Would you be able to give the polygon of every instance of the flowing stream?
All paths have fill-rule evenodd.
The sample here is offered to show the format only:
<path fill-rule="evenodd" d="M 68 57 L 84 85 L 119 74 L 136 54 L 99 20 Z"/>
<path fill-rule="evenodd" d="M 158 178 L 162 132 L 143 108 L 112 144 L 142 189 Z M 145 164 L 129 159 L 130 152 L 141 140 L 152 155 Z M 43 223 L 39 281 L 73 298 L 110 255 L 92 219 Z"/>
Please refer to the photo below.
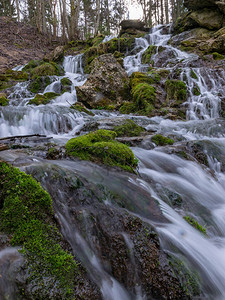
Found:
<path fill-rule="evenodd" d="M 157 147 L 153 149 L 143 146 L 131 148 L 139 161 L 139 177 L 122 176 L 104 172 L 96 166 L 87 165 L 82 162 L 58 161 L 52 162 L 35 157 L 28 159 L 26 155 L 11 151 L 0 152 L 0 158 L 13 162 L 19 160 L 19 166 L 27 172 L 35 166 L 55 165 L 70 172 L 79 173 L 94 184 L 103 184 L 110 190 L 117 190 L 136 208 L 131 212 L 154 226 L 160 237 L 161 245 L 165 251 L 174 252 L 188 260 L 192 267 L 199 272 L 203 287 L 204 299 L 221 300 L 225 298 L 225 187 L 224 162 L 219 160 L 225 158 L 225 119 L 219 118 L 222 98 L 225 92 L 225 71 L 221 69 L 217 70 L 199 66 L 197 55 L 185 53 L 167 44 L 171 37 L 168 26 L 156 26 L 147 37 L 136 39 L 133 54 L 124 58 L 124 67 L 129 75 L 136 71 L 147 71 L 149 65 L 143 65 L 141 61 L 142 55 L 149 45 L 156 45 L 157 51 L 152 57 L 155 67 L 169 70 L 171 73 L 178 65 L 181 70 L 179 79 L 187 81 L 188 91 L 188 100 L 187 121 L 176 121 L 166 120 L 160 117 L 149 118 L 127 116 L 142 124 L 151 131 L 175 137 L 178 145 L 182 142 L 191 143 L 198 141 L 205 145 L 204 152 L 208 160 L 208 167 L 203 167 L 195 161 L 190 161 L 177 155 L 168 147 Z M 27 83 L 19 83 L 14 87 L 10 96 L 10 105 L 6 107 L 0 107 L 0 137 L 35 134 L 42 134 L 55 138 L 55 142 L 63 143 L 80 131 L 87 121 L 109 118 L 117 118 L 120 114 L 104 112 L 95 112 L 96 116 L 90 117 L 71 109 L 70 105 L 76 102 L 76 86 L 84 84 L 87 77 L 84 73 L 82 65 L 82 55 L 65 57 L 63 65 L 66 73 L 64 77 L 68 77 L 72 82 L 71 92 L 67 92 L 53 100 L 49 104 L 37 106 L 27 105 L 30 99 L 34 97 L 27 89 Z M 141 287 L 135 267 L 135 259 L 130 238 L 123 232 L 123 236 L 130 254 L 130 259 L 134 266 L 134 276 L 137 282 L 135 289 L 135 294 L 126 289 L 106 270 L 88 238 L 88 231 L 86 239 L 71 221 L 71 217 L 67 207 L 63 200 L 65 196 L 64 191 L 59 188 L 55 201 L 55 207 L 62 226 L 63 233 L 69 242 L 74 252 L 78 255 L 90 274 L 93 281 L 98 285 L 104 300 L 147 299 Z M 161 210 L 168 222 L 157 222 L 146 209 L 136 204 L 129 186 L 130 185 L 141 194 L 146 193 L 158 201 Z M 194 217 L 200 224 L 206 225 L 207 237 L 201 234 L 183 219 L 186 214 Z M 184 206 L 172 208 L 168 203 L 166 190 L 175 193 L 182 199 Z M 46 88 L 44 92 L 57 92 L 61 85 L 60 81 L 63 77 L 54 77 L 51 84 Z M 9 293 L 4 280 L 0 278 L 0 290 L 9 295 L 9 299 L 14 299 L 14 289 Z M 6 255 L 16 257 L 15 249 L 0 251 L 0 264 Z M 47 175 L 42 178 L 37 177 L 45 188 L 52 194 Z M 104 205 L 114 205 L 107 198 Z M 198 96 L 193 90 L 197 85 L 199 90 Z M 192 71 L 198 76 L 193 78 Z M 22 160 L 26 157 L 24 167 Z"/>

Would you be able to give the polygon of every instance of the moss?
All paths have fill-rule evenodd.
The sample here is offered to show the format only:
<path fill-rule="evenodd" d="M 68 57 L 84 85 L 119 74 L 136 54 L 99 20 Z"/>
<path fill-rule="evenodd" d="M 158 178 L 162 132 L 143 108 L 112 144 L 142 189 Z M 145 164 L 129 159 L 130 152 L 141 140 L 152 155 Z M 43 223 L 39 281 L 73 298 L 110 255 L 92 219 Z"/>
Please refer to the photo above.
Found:
<path fill-rule="evenodd" d="M 180 101 L 184 101 L 183 102 L 187 100 L 187 87 L 185 83 L 185 82 L 178 80 L 170 80 L 168 79 L 165 84 L 167 95 L 167 100 L 172 100 L 172 99 Z"/>
<path fill-rule="evenodd" d="M 151 138 L 152 142 L 156 144 L 157 146 L 172 145 L 174 144 L 174 140 L 170 138 L 162 136 L 161 134 L 156 134 L 158 135 L 155 135 Z"/>
<path fill-rule="evenodd" d="M 7 106 L 9 104 L 9 100 L 5 97 L 3 96 L 1 97 L 0 98 L 0 106 Z"/>
<path fill-rule="evenodd" d="M 0 166 L 0 217 L 1 221 L 0 226 L 0 231 L 10 235 L 11 239 L 11 246 L 19 246 L 23 248 L 20 251 L 25 257 L 29 265 L 28 274 L 29 272 L 29 281 L 36 281 L 38 285 L 49 289 L 54 287 L 54 293 L 61 293 L 57 295 L 61 299 L 71 299 L 74 286 L 74 280 L 75 272 L 78 272 L 78 268 L 72 256 L 62 249 L 60 245 L 62 238 L 53 221 L 54 219 L 52 201 L 50 197 L 33 178 L 1 161 Z"/>
<path fill-rule="evenodd" d="M 138 136 L 143 132 L 146 130 L 143 127 L 139 126 L 133 121 L 128 119 L 121 125 L 114 127 L 113 131 L 115 131 L 118 137 L 129 136 Z"/>
<path fill-rule="evenodd" d="M 115 141 L 116 133 L 113 131 L 103 130 L 100 130 L 69 140 L 66 145 L 66 154 L 77 157 L 84 160 L 89 160 L 103 163 L 104 164 L 112 166 L 117 166 L 125 170 L 130 172 L 134 172 L 134 168 L 137 166 L 137 162 L 132 151 L 125 145 L 121 143 Z"/>
<path fill-rule="evenodd" d="M 48 92 L 43 95 L 39 94 L 36 95 L 35 98 L 31 99 L 28 104 L 33 105 L 45 105 L 49 103 L 49 102 L 58 96 L 59 96 L 59 94 L 52 92 Z"/>
<path fill-rule="evenodd" d="M 136 107 L 135 103 L 131 102 L 124 102 L 120 108 L 120 110 L 119 108 L 120 113 L 124 114 L 128 114 L 132 113 L 136 111 Z"/>
<path fill-rule="evenodd" d="M 224 60 L 225 57 L 223 57 L 225 56 L 216 52 L 215 52 L 213 53 L 212 53 L 214 61 L 215 60 Z"/>
<path fill-rule="evenodd" d="M 37 67 L 44 63 L 43 61 L 37 60 L 31 60 L 22 70 L 22 71 L 30 73 L 31 71 L 32 70 Z"/>
<path fill-rule="evenodd" d="M 43 92 L 47 86 L 51 83 L 50 77 L 49 76 L 45 76 L 39 77 L 39 76 L 37 77 L 31 81 L 31 82 L 28 87 L 28 88 L 31 92 L 36 94 L 38 92 Z"/>
<path fill-rule="evenodd" d="M 194 69 L 191 69 L 191 73 L 190 74 L 192 78 L 198 80 L 198 76 L 196 74 L 193 70 Z"/>
<path fill-rule="evenodd" d="M 173 255 L 168 255 L 168 258 L 169 264 L 172 268 L 174 274 L 176 278 L 179 278 L 183 291 L 185 292 L 189 300 L 190 299 L 194 299 L 195 297 L 200 295 L 201 291 L 200 277 L 198 273 L 197 272 L 190 269 L 183 259 L 182 260 L 178 258 Z"/>
<path fill-rule="evenodd" d="M 154 104 L 156 96 L 156 91 L 155 87 L 152 86 L 147 83 L 138 83 L 132 90 L 132 94 L 133 98 L 137 105 L 139 109 L 146 109 L 149 103 L 150 104 Z"/>
<path fill-rule="evenodd" d="M 57 76 L 64 75 L 64 72 L 63 72 L 61 67 L 55 63 L 51 62 L 52 63 L 44 63 L 31 70 L 31 77 L 33 78 L 41 76 L 51 76 L 55 75 Z"/>
<path fill-rule="evenodd" d="M 142 83 L 146 83 L 151 84 L 158 83 L 160 80 L 160 75 L 152 70 L 148 72 L 148 74 L 143 73 L 139 72 L 134 72 L 130 77 L 130 85 L 133 89 L 137 84 Z"/>
<path fill-rule="evenodd" d="M 67 86 L 71 86 L 72 85 L 72 81 L 68 78 L 65 77 L 61 79 L 61 84 Z"/>
<path fill-rule="evenodd" d="M 23 81 L 23 80 L 25 81 L 29 79 L 29 77 L 27 73 L 22 71 L 16 71 L 9 69 L 8 69 L 5 74 L 9 76 L 10 76 L 11 79 L 18 81 Z"/>
<path fill-rule="evenodd" d="M 89 110 L 87 109 L 83 106 L 76 103 L 74 104 L 69 108 L 74 109 L 80 112 L 83 112 L 89 115 L 94 116 L 95 114 Z"/>
<path fill-rule="evenodd" d="M 192 92 L 195 96 L 199 96 L 201 94 L 199 86 L 196 84 L 195 84 L 192 90 Z"/>
<path fill-rule="evenodd" d="M 94 38 L 92 41 L 93 46 L 97 46 L 102 43 L 103 39 L 104 41 L 105 36 L 101 34 L 102 35 L 98 35 L 95 37 Z"/>
<path fill-rule="evenodd" d="M 152 55 L 155 54 L 156 54 L 157 46 L 153 45 L 150 45 L 142 55 L 142 63 L 145 64 L 149 64 L 151 60 Z"/>
<path fill-rule="evenodd" d="M 185 216 L 184 219 L 192 226 L 205 235 L 207 235 L 207 234 L 205 226 L 201 226 L 195 219 L 189 216 Z"/>

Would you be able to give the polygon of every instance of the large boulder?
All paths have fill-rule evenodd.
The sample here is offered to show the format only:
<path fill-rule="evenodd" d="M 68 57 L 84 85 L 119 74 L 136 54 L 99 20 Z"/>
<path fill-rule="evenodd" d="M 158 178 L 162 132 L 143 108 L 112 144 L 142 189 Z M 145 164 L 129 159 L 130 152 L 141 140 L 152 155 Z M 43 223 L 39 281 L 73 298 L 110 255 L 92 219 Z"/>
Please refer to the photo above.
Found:
<path fill-rule="evenodd" d="M 224 20 L 224 16 L 220 11 L 216 9 L 205 8 L 203 9 L 198 11 L 194 11 L 190 14 L 189 18 L 190 18 L 195 21 L 198 25 L 200 27 L 206 28 L 210 30 L 219 29 L 223 26 Z"/>
<path fill-rule="evenodd" d="M 199 0 L 184 0 L 184 6 L 190 10 L 196 10 L 201 9 L 207 7 L 215 7 L 216 5 L 216 0 L 203 0 L 205 1 Z"/>
<path fill-rule="evenodd" d="M 112 54 L 104 54 L 95 59 L 92 64 L 90 76 L 84 85 L 76 88 L 77 93 L 78 101 L 82 102 L 87 108 L 106 108 L 110 105 L 116 106 L 120 104 L 129 97 L 129 79 L 125 71 L 122 67 L 117 61 Z"/>
<path fill-rule="evenodd" d="M 46 61 L 50 61 L 59 62 L 63 60 L 64 54 L 64 46 L 59 46 L 57 47 L 52 51 L 46 55 L 45 54 L 44 60 Z"/>
<path fill-rule="evenodd" d="M 123 20 L 120 24 L 120 25 L 124 31 L 125 30 L 129 28 L 130 30 L 131 28 L 139 30 L 144 30 L 145 26 L 145 23 L 139 20 Z"/>

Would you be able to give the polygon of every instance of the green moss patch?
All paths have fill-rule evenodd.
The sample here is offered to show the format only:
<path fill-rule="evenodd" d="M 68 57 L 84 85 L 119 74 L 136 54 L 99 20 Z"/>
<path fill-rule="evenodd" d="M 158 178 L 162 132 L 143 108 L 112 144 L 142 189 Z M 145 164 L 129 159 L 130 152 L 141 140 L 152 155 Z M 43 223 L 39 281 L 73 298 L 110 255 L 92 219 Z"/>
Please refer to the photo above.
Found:
<path fill-rule="evenodd" d="M 153 71 L 155 70 L 152 70 L 148 72 L 148 74 L 143 73 L 139 72 L 134 72 L 130 77 L 130 84 L 132 88 L 135 88 L 136 85 L 142 83 L 146 83 L 151 84 L 158 83 L 160 80 L 160 75 L 156 72 Z"/>
<path fill-rule="evenodd" d="M 150 45 L 142 55 L 142 64 L 147 64 L 151 63 L 151 58 L 153 54 L 156 54 L 157 48 L 158 47 L 154 45 Z"/>
<path fill-rule="evenodd" d="M 143 112 L 144 115 L 149 114 L 152 112 L 153 106 L 155 102 L 156 96 L 156 91 L 155 87 L 152 86 L 147 83 L 139 83 L 141 84 L 137 84 L 132 90 L 132 92 L 133 98 L 139 110 Z"/>
<path fill-rule="evenodd" d="M 134 136 L 138 136 L 143 132 L 146 130 L 143 127 L 139 126 L 133 121 L 128 119 L 121 125 L 114 127 L 113 131 L 115 131 L 118 137 L 122 137 L 127 136 L 131 137 Z"/>
<path fill-rule="evenodd" d="M 0 98 L 0 106 L 7 106 L 9 104 L 9 100 L 5 97 L 3 96 L 1 97 Z"/>
<path fill-rule="evenodd" d="M 225 56 L 216 52 L 215 52 L 211 55 L 213 55 L 213 59 L 216 60 L 224 60 L 225 57 L 223 57 Z"/>
<path fill-rule="evenodd" d="M 78 157 L 83 160 L 89 160 L 99 162 L 111 166 L 117 166 L 129 172 L 133 172 L 137 165 L 137 161 L 134 156 L 133 152 L 125 145 L 121 143 L 115 141 L 116 134 L 114 131 L 104 130 L 99 130 L 82 136 L 69 140 L 66 145 L 66 154 L 73 156 Z"/>
<path fill-rule="evenodd" d="M 172 145 L 174 144 L 174 140 L 170 138 L 164 136 L 160 134 L 156 134 L 158 135 L 155 135 L 151 138 L 152 142 L 156 144 L 157 146 Z"/>
<path fill-rule="evenodd" d="M 57 299 L 71 299 L 74 286 L 74 279 L 75 273 L 79 270 L 72 256 L 62 249 L 60 245 L 62 238 L 55 225 L 51 198 L 32 177 L 25 174 L 1 161 L 0 166 L 0 231 L 9 234 L 11 238 L 11 245 L 23 247 L 20 251 L 25 257 L 28 262 L 29 267 L 28 271 L 29 275 L 29 281 L 36 281 L 37 289 L 50 288 L 57 294 Z"/>
<path fill-rule="evenodd" d="M 207 235 L 206 229 L 205 226 L 200 225 L 195 219 L 189 216 L 185 216 L 184 219 L 192 226 L 205 235 Z"/>
<path fill-rule="evenodd" d="M 43 95 L 39 94 L 36 95 L 35 98 L 31 99 L 28 104 L 33 105 L 43 105 L 47 104 L 52 100 L 58 96 L 59 96 L 59 94 L 52 92 L 48 92 Z"/>
<path fill-rule="evenodd" d="M 192 68 L 191 70 L 191 74 L 190 74 L 192 78 L 197 80 L 198 78 L 198 77 L 194 71 L 193 70 Z"/>
<path fill-rule="evenodd" d="M 40 77 L 38 76 L 32 80 L 28 87 L 29 90 L 33 93 L 43 92 L 47 86 L 51 83 L 50 77 L 48 76 L 44 76 Z"/>
<path fill-rule="evenodd" d="M 94 113 L 87 109 L 83 106 L 77 103 L 74 104 L 69 108 L 73 109 L 77 110 L 77 111 L 86 113 L 87 114 L 92 116 L 96 115 Z"/>
<path fill-rule="evenodd" d="M 172 100 L 181 101 L 183 102 L 187 100 L 187 87 L 185 83 L 185 82 L 178 80 L 170 80 L 168 79 L 165 84 L 167 95 L 167 100 Z"/>

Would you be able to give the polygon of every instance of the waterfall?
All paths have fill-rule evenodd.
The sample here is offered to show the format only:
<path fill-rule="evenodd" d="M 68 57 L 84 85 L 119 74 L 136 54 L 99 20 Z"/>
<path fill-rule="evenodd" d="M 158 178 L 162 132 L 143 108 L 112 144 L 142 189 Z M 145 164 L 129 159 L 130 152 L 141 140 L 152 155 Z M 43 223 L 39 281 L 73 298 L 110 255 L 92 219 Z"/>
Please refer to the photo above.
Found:
<path fill-rule="evenodd" d="M 222 69 L 213 70 L 208 67 L 197 67 L 191 68 L 190 65 L 198 60 L 198 56 L 192 53 L 190 54 L 182 51 L 168 44 L 169 40 L 171 39 L 172 35 L 168 33 L 169 29 L 170 28 L 160 25 L 153 28 L 151 33 L 142 38 L 136 38 L 134 51 L 139 50 L 139 52 L 124 58 L 124 66 L 129 76 L 134 72 L 147 72 L 150 65 L 142 64 L 142 55 L 151 45 L 156 46 L 156 53 L 152 55 L 152 59 L 154 62 L 154 67 L 165 69 L 169 70 L 171 72 L 177 68 L 177 64 L 179 64 L 179 68 L 183 70 L 180 75 L 180 80 L 186 81 L 189 95 L 188 100 L 189 108 L 187 112 L 187 119 L 190 120 L 215 118 L 219 117 L 222 96 L 225 92 L 225 71 Z M 159 54 L 159 47 L 163 47 L 164 57 Z M 195 79 L 192 72 L 197 75 Z"/>
<path fill-rule="evenodd" d="M 66 92 L 52 100 L 49 104 L 36 106 L 27 104 L 35 95 L 30 92 L 28 88 L 30 82 L 21 82 L 16 84 L 8 98 L 10 99 L 10 106 L 0 107 L 0 137 L 5 137 L 9 136 L 35 134 L 44 134 L 48 136 L 62 135 L 61 136 L 73 135 L 80 130 L 84 123 L 82 114 L 69 108 L 71 104 L 75 103 L 77 99 L 75 87 L 84 84 L 86 80 L 82 65 L 82 55 L 78 55 L 76 56 L 66 56 L 63 63 L 65 70 L 65 76 L 51 76 L 50 79 L 51 83 L 45 89 L 43 93 L 49 92 L 60 93 L 61 91 L 61 79 L 65 77 L 69 78 L 72 82 L 71 88 L 71 92 Z"/>

